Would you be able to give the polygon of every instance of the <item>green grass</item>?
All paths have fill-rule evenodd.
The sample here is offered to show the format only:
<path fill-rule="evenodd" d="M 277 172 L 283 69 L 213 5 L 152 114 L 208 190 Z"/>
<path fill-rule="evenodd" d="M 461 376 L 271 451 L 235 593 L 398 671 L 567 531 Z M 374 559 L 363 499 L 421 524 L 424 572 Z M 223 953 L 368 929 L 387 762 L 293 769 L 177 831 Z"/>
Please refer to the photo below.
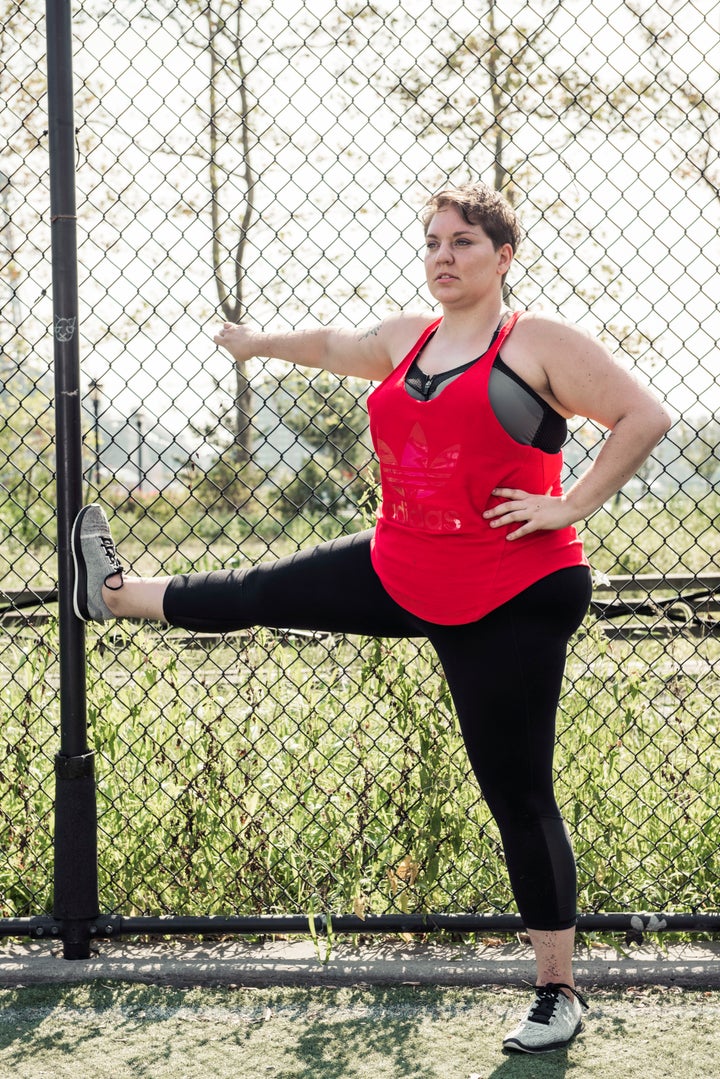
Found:
<path fill-rule="evenodd" d="M 626 1079 L 691 1079 L 715 1075 L 720 1042 L 720 1001 L 715 993 L 644 990 L 593 993 L 585 1030 L 568 1049 L 541 1057 L 503 1056 L 500 1047 L 502 1037 L 530 1003 L 527 993 L 512 989 L 367 988 L 339 989 L 191 989 L 94 983 L 0 990 L 0 1073 L 20 1079 L 61 1079 L 82 1074 L 97 1079 L 406 1079 Z"/>

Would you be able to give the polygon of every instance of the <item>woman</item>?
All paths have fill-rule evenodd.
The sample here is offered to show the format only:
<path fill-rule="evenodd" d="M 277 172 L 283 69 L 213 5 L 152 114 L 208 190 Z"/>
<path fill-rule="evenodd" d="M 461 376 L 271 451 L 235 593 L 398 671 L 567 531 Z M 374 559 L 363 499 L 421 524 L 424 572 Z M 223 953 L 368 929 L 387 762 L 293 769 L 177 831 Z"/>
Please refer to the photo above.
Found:
<path fill-rule="evenodd" d="M 364 332 L 327 328 L 272 334 L 226 323 L 213 339 L 238 362 L 262 355 L 379 383 L 369 398 L 370 430 L 380 462 L 382 497 L 376 528 L 246 570 L 150 579 L 124 579 L 104 514 L 98 506 L 84 508 L 73 529 L 77 613 L 82 619 L 149 618 L 198 631 L 229 631 L 257 624 L 390 637 L 424 636 L 435 646 L 450 688 L 473 769 L 501 832 L 512 888 L 537 960 L 536 996 L 526 1016 L 504 1040 L 504 1049 L 538 1053 L 567 1045 L 581 1028 L 583 1001 L 574 986 L 572 962 L 576 908 L 576 877 L 572 847 L 553 794 L 552 767 L 556 715 L 568 640 L 585 615 L 590 597 L 590 571 L 573 525 L 595 511 L 632 476 L 669 426 L 669 417 L 654 396 L 614 361 L 605 348 L 579 329 L 541 312 L 508 312 L 502 287 L 520 238 L 512 207 L 484 184 L 471 184 L 434 195 L 423 212 L 427 284 L 442 313 L 401 313 Z M 594 461 L 565 494 L 559 483 L 567 419 L 575 414 L 595 420 L 611 432 Z"/>

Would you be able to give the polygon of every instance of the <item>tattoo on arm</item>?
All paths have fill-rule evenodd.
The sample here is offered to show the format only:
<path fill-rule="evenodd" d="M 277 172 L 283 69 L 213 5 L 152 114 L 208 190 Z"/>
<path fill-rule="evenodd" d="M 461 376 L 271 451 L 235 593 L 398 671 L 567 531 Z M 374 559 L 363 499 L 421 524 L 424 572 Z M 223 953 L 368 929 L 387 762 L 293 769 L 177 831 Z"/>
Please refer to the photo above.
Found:
<path fill-rule="evenodd" d="M 380 328 L 380 324 L 378 324 L 359 335 L 359 340 L 364 340 L 372 336 L 376 336 L 379 332 Z"/>

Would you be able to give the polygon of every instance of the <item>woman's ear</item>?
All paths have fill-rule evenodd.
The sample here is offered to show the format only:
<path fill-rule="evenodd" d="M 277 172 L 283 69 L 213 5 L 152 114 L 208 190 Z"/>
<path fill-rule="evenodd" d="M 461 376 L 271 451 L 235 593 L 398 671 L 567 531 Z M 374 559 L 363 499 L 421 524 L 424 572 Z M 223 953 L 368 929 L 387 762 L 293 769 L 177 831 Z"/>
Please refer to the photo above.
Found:
<path fill-rule="evenodd" d="M 498 261 L 498 266 L 497 270 L 498 274 L 504 277 L 508 271 L 513 260 L 514 254 L 513 249 L 511 244 L 507 243 L 501 246 L 497 251 Z"/>

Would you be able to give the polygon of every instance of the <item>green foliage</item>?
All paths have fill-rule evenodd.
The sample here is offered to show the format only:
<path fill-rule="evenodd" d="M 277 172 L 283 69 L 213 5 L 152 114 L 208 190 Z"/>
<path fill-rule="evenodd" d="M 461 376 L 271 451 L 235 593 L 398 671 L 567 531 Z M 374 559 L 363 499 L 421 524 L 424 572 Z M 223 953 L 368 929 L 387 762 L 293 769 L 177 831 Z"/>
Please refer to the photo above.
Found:
<path fill-rule="evenodd" d="M 720 554 L 720 534 L 716 523 L 720 514 L 720 494 L 711 489 L 705 496 L 694 500 L 681 491 L 664 500 L 649 494 L 632 504 L 622 497 L 611 506 L 607 505 L 598 511 L 579 528 L 590 562 L 594 569 L 607 574 L 635 574 L 714 571 Z"/>
<path fill-rule="evenodd" d="M 20 365 L 5 369 L 0 399 L 0 517 L 3 539 L 10 537 L 25 548 L 53 541 L 54 537 L 49 535 L 50 526 L 54 527 L 55 505 L 54 420 L 53 403 L 39 378 L 36 382 Z"/>
<path fill-rule="evenodd" d="M 220 520 L 236 513 L 259 518 L 265 508 L 258 501 L 256 493 L 264 478 L 264 474 L 257 466 L 238 455 L 234 445 L 218 454 L 205 472 L 200 473 L 198 480 L 192 488 L 193 499 L 197 502 L 198 506 Z"/>
<path fill-rule="evenodd" d="M 57 678 L 57 632 L 52 628 L 45 637 L 28 638 L 8 644 L 6 639 L 0 652 L 0 680 L 2 684 L 3 720 L 0 738 L 0 835 L 4 856 L 0 864 L 0 911 L 18 916 L 29 916 L 49 910 L 51 890 L 52 840 L 52 815 L 54 784 L 54 755 L 57 750 L 58 713 L 59 705 L 53 684 Z"/>
<path fill-rule="evenodd" d="M 367 490 L 375 475 L 375 466 L 368 431 L 367 410 L 348 382 L 322 371 L 310 379 L 295 370 L 284 379 L 282 401 L 290 400 L 290 405 L 278 409 L 278 416 L 289 429 L 294 432 L 300 445 L 308 451 L 308 458 L 295 475 L 284 487 L 278 509 L 281 520 L 288 521 L 299 512 L 313 520 L 330 515 L 340 520 L 354 516 L 367 497 Z"/>
<path fill-rule="evenodd" d="M 173 631 L 117 626 L 89 632 L 88 715 L 98 777 L 101 908 L 130 913 L 384 912 L 513 909 L 497 833 L 472 779 L 446 688 L 430 651 L 411 642 L 366 642 L 359 650 L 351 643 L 279 639 L 260 631 L 189 650 L 180 647 Z M 558 790 L 579 857 L 581 910 L 654 909 L 718 909 L 717 816 L 718 643 L 710 639 L 697 651 L 696 668 L 686 665 L 681 643 L 635 645 L 609 642 L 590 626 L 575 642 L 558 729 Z M 56 640 L 52 630 L 6 642 L 0 668 L 9 715 L 0 735 L 0 828 L 6 853 L 0 870 L 3 915 L 37 912 L 51 903 L 49 877 L 53 754 L 57 737 Z"/>

